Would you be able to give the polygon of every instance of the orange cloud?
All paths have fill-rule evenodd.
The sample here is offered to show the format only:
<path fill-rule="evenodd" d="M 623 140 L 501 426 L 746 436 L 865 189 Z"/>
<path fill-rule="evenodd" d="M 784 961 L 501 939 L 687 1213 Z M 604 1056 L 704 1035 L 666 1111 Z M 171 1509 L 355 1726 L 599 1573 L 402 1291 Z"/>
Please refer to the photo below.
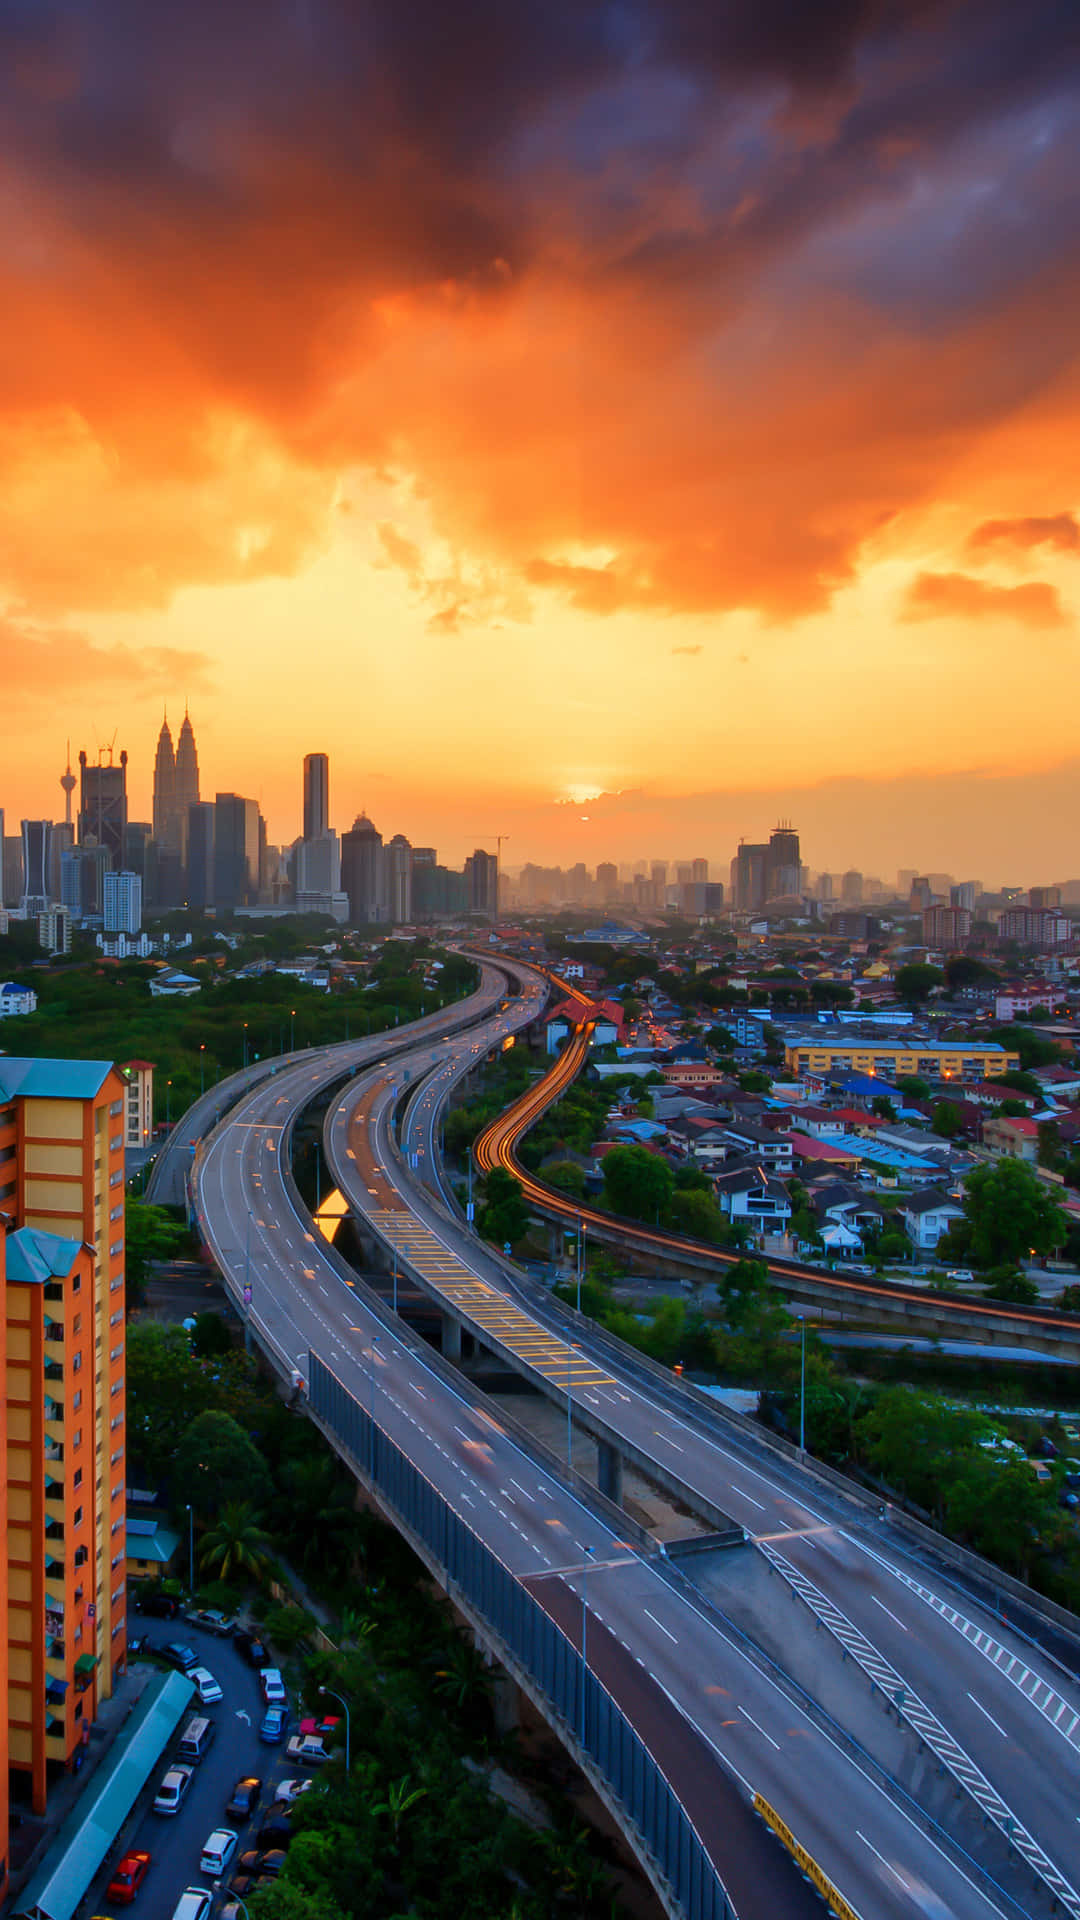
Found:
<path fill-rule="evenodd" d="M 1036 582 L 1010 587 L 999 586 L 959 573 L 921 572 L 908 586 L 901 605 L 901 618 L 908 620 L 941 619 L 1009 619 L 1031 627 L 1053 627 L 1069 624 L 1056 589 L 1047 582 Z"/>
<path fill-rule="evenodd" d="M 106 646 L 95 644 L 86 634 L 70 629 L 46 629 L 0 617 L 0 658 L 3 662 L 4 706 L 7 713 L 28 713 L 35 708 L 55 710 L 60 689 L 64 698 L 85 707 L 86 697 L 99 689 L 111 699 L 121 690 L 142 694 L 204 691 L 212 685 L 208 655 L 189 649 L 153 645 L 136 648 L 121 644 Z"/>
<path fill-rule="evenodd" d="M 1080 551 L 1080 525 L 1075 514 L 1068 511 L 1049 516 L 1023 516 L 1013 519 L 987 520 L 972 530 L 967 542 L 968 549 L 973 552 L 1005 546 L 1022 552 L 1043 546 L 1071 554 Z"/>

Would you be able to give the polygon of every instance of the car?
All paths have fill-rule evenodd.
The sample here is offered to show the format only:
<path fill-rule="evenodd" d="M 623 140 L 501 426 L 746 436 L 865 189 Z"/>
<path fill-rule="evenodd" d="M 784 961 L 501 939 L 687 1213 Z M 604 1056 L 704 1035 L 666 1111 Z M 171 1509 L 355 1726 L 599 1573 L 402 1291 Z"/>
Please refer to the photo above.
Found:
<path fill-rule="evenodd" d="M 257 1776 L 244 1776 L 237 1781 L 225 1810 L 227 1818 L 243 1821 L 250 1817 L 256 1807 L 263 1781 Z"/>
<path fill-rule="evenodd" d="M 229 1884 L 229 1890 L 243 1897 L 249 1895 L 257 1886 L 277 1877 L 285 1860 L 285 1853 L 279 1849 L 265 1852 L 252 1848 L 241 1855 L 237 1863 L 237 1868 Z"/>
<path fill-rule="evenodd" d="M 195 1686 L 202 1706 L 214 1704 L 223 1700 L 223 1691 L 219 1683 L 209 1670 L 197 1665 L 189 1671 L 188 1676 Z"/>
<path fill-rule="evenodd" d="M 181 1605 L 175 1596 L 163 1593 L 154 1592 L 143 1595 L 136 1599 L 135 1607 L 137 1611 L 152 1617 L 172 1619 L 177 1617 Z"/>
<path fill-rule="evenodd" d="M 172 1920 L 208 1920 L 212 1910 L 213 1896 L 208 1890 L 198 1887 L 189 1887 L 184 1890 L 173 1912 Z"/>
<path fill-rule="evenodd" d="M 1043 1434 L 1038 1441 L 1036 1451 L 1044 1460 L 1055 1460 L 1058 1456 L 1058 1449 L 1052 1440 Z"/>
<path fill-rule="evenodd" d="M 152 1810 L 163 1815 L 173 1815 L 177 1813 L 190 1787 L 194 1770 L 191 1766 L 178 1762 L 169 1767 L 162 1779 Z"/>
<path fill-rule="evenodd" d="M 1049 1465 L 1041 1460 L 1029 1459 L 1028 1463 L 1031 1467 L 1037 1481 L 1041 1484 L 1051 1483 L 1053 1477 Z"/>
<path fill-rule="evenodd" d="M 275 1790 L 274 1802 L 290 1805 L 301 1795 L 311 1789 L 314 1783 L 310 1778 L 304 1778 L 297 1776 L 293 1776 L 281 1780 Z"/>
<path fill-rule="evenodd" d="M 107 1900 L 118 1905 L 131 1904 L 143 1883 L 151 1863 L 151 1854 L 146 1851 L 129 1851 L 119 1860 L 106 1892 Z"/>
<path fill-rule="evenodd" d="M 1059 1507 L 1069 1511 L 1076 1511 L 1080 1506 L 1080 1496 L 1071 1491 L 1065 1491 L 1059 1497 Z"/>
<path fill-rule="evenodd" d="M 946 1269 L 944 1279 L 959 1283 L 969 1283 L 973 1281 L 974 1275 L 972 1270 L 965 1268 Z"/>
<path fill-rule="evenodd" d="M 287 1848 L 293 1837 L 293 1830 L 290 1817 L 291 1809 L 276 1801 L 273 1807 L 259 1828 L 256 1837 L 257 1844 L 260 1849 L 271 1848 Z"/>
<path fill-rule="evenodd" d="M 320 1736 L 296 1735 L 289 1739 L 287 1751 L 289 1764 L 316 1765 L 323 1764 L 331 1758 Z"/>
<path fill-rule="evenodd" d="M 218 1609 L 200 1609 L 187 1616 L 189 1622 L 220 1637 L 231 1637 L 236 1629 L 237 1621 Z"/>
<path fill-rule="evenodd" d="M 341 1724 L 341 1716 L 333 1715 L 326 1715 L 319 1719 L 312 1717 L 305 1717 L 300 1720 L 298 1731 L 302 1734 L 309 1734 L 323 1736 L 328 1734 Z"/>
<path fill-rule="evenodd" d="M 1075 1424 L 1063 1424 L 1061 1429 L 1064 1439 L 1071 1445 L 1080 1445 L 1080 1429 Z"/>
<path fill-rule="evenodd" d="M 234 1635 L 234 1645 L 251 1667 L 258 1669 L 270 1665 L 270 1656 L 266 1648 L 257 1635 L 241 1630 Z"/>
<path fill-rule="evenodd" d="M 260 1672 L 259 1682 L 265 1703 L 269 1706 L 285 1704 L 287 1700 L 287 1691 L 279 1668 L 267 1667 Z"/>
<path fill-rule="evenodd" d="M 257 1872 L 261 1878 L 275 1878 L 281 1873 L 286 1861 L 286 1856 L 284 1850 L 280 1848 L 272 1848 L 259 1854 Z"/>
<path fill-rule="evenodd" d="M 187 1674 L 198 1665 L 197 1655 L 191 1648 L 181 1643 L 169 1643 L 161 1649 L 161 1657 L 169 1664 L 181 1672 Z"/>
<path fill-rule="evenodd" d="M 278 1744 L 285 1736 L 288 1725 L 288 1709 L 282 1706 L 270 1706 L 264 1715 L 259 1728 L 259 1739 L 268 1744 Z"/>
<path fill-rule="evenodd" d="M 200 1871 L 213 1878 L 222 1875 L 236 1849 L 238 1842 L 238 1834 L 231 1828 L 216 1828 L 210 1834 L 204 1844 L 200 1862 Z"/>

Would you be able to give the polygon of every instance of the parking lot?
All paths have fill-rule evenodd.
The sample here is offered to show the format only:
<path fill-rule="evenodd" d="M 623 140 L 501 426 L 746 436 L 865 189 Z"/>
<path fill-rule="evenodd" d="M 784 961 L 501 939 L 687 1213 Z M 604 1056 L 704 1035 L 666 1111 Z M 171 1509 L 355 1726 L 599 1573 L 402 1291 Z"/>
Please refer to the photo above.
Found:
<path fill-rule="evenodd" d="M 260 1742 L 258 1728 L 264 1710 L 258 1672 L 250 1667 L 229 1638 L 218 1637 L 182 1619 L 168 1620 L 132 1615 L 132 1628 L 145 1632 L 156 1649 L 174 1641 L 188 1646 L 222 1686 L 223 1699 L 215 1705 L 200 1707 L 197 1695 L 139 1800 L 138 1806 L 102 1871 L 94 1880 L 81 1910 L 87 1915 L 118 1916 L 125 1911 L 169 1920 L 185 1886 L 211 1887 L 210 1877 L 200 1874 L 199 1863 L 204 1842 L 215 1827 L 232 1827 L 240 1834 L 236 1855 L 255 1845 L 255 1835 L 272 1802 L 278 1782 L 300 1771 L 286 1762 L 286 1741 L 274 1746 Z M 190 1716 L 203 1715 L 216 1725 L 216 1739 L 194 1771 L 193 1781 L 177 1814 L 166 1817 L 153 1813 L 151 1804 Z M 110 1905 L 105 1893 L 116 1862 L 128 1849 L 146 1850 L 153 1856 L 148 1876 L 130 1909 Z M 264 1782 L 254 1812 L 245 1822 L 226 1819 L 225 1809 L 237 1781 L 244 1775 L 258 1776 Z M 290 1697 L 289 1732 L 296 1732 L 300 1716 L 298 1702 Z M 235 1868 L 235 1856 L 225 1875 L 227 1882 Z M 215 1902 L 215 1914 L 225 1902 Z"/>

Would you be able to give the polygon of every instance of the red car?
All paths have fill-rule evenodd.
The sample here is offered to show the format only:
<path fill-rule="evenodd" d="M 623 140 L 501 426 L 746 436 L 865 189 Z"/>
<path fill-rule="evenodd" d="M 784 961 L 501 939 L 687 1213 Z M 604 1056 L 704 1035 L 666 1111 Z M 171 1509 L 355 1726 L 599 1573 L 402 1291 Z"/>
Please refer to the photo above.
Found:
<path fill-rule="evenodd" d="M 151 1861 L 150 1852 L 129 1851 L 119 1862 L 107 1889 L 107 1899 L 121 1905 L 133 1902 L 147 1874 Z"/>

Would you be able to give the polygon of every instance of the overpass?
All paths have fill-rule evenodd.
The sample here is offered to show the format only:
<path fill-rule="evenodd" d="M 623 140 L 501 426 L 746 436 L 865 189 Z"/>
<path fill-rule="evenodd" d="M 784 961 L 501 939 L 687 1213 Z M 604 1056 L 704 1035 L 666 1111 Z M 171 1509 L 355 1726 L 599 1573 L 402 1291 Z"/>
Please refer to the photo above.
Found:
<path fill-rule="evenodd" d="M 711 1918 L 734 1910 L 745 1920 L 809 1912 L 806 1882 L 751 1812 L 756 1805 L 863 1919 L 934 1911 L 965 1917 L 1048 1910 L 1027 1849 L 1057 1844 L 1067 1793 L 1048 1784 L 1034 1834 L 1026 1832 L 1026 1808 L 1006 1809 L 1012 1852 L 997 1844 L 996 1814 L 984 1836 L 958 1816 L 970 1854 L 868 1752 L 698 1594 L 605 1503 L 586 1493 L 491 1411 L 446 1360 L 431 1353 L 373 1297 L 316 1230 L 290 1180 L 289 1141 L 297 1115 L 357 1065 L 349 1048 L 316 1060 L 310 1054 L 242 1094 L 205 1140 L 193 1181 L 199 1221 L 254 1337 L 279 1370 L 307 1380 L 312 1414 L 483 1637 L 549 1717 L 629 1835 L 670 1912 Z M 874 1558 L 853 1540 L 859 1512 L 796 1470 L 765 1476 L 734 1427 L 722 1449 L 713 1442 L 713 1473 L 727 1454 L 725 1509 L 740 1485 L 784 1547 L 833 1557 L 857 1585 L 873 1577 Z M 929 1605 L 918 1631 L 936 1640 L 941 1664 L 985 1691 L 997 1671 L 990 1656 Z M 448 1051 L 489 1047 L 536 1015 L 533 998 L 487 1018 L 471 1035 L 431 1037 L 409 1055 L 417 1072 Z M 380 1087 L 380 1106 L 367 1117 L 377 1167 L 392 1168 L 392 1115 L 402 1090 L 392 1066 L 370 1066 L 354 1080 L 358 1097 Z M 569 1382 L 571 1407 L 605 1395 L 617 1419 L 624 1389 L 607 1360 L 580 1349 L 596 1375 Z M 689 1451 L 689 1409 L 654 1406 L 647 1450 Z M 1003 1721 L 1039 1749 L 1038 1712 L 1001 1682 Z M 894 1608 L 908 1590 L 892 1565 L 897 1549 L 886 1528 L 877 1554 Z M 434 1205 L 395 1163 L 392 1182 L 419 1218 Z M 1066 1686 L 1051 1660 L 1029 1648 L 1025 1670 Z M 1006 1789 L 1020 1791 L 1019 1745 Z M 385 1194 L 353 1194 L 359 1212 Z M 1062 1901 L 1076 1898 L 1059 1874 Z M 631 1382 L 639 1414 L 647 1403 Z"/>

